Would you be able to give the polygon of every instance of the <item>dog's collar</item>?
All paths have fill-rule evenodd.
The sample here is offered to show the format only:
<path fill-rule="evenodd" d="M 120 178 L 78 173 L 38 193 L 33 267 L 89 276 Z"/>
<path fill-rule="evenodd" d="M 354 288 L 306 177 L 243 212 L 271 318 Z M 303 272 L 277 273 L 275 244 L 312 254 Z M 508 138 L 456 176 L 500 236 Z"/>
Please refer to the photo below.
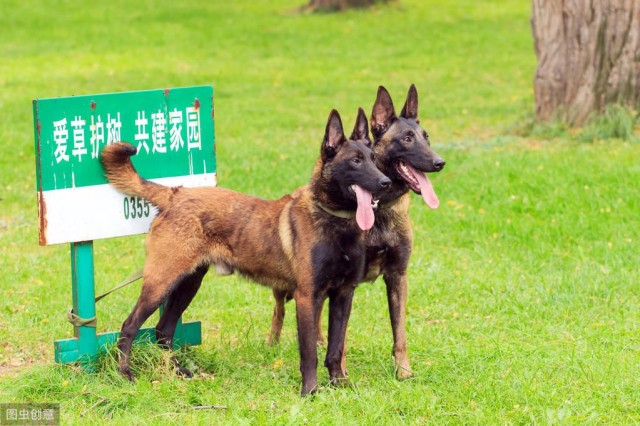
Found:
<path fill-rule="evenodd" d="M 381 204 L 380 204 L 376 207 L 380 209 L 385 209 L 390 208 L 397 204 L 401 199 L 403 197 L 398 197 L 388 202 Z"/>
<path fill-rule="evenodd" d="M 325 205 L 319 201 L 315 200 L 314 204 L 322 210 L 331 215 L 337 217 L 345 219 L 353 219 L 356 215 L 356 211 L 344 210 L 334 210 Z"/>
<path fill-rule="evenodd" d="M 356 212 L 349 210 L 335 210 L 330 208 L 319 201 L 315 200 L 314 204 L 322 210 L 331 215 L 337 217 L 347 219 L 351 219 L 355 218 Z M 395 199 L 383 204 L 376 204 L 373 208 L 374 210 L 391 208 L 392 207 L 399 202 L 401 197 Z"/>

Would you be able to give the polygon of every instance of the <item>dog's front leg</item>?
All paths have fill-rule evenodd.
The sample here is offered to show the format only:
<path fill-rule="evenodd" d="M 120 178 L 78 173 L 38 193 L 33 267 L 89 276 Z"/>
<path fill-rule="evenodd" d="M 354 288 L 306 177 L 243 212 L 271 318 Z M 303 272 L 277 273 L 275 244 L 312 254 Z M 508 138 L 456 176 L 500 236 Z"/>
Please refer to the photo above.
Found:
<path fill-rule="evenodd" d="M 407 281 L 405 273 L 385 273 L 384 278 L 387 290 L 388 303 L 394 341 L 393 352 L 395 360 L 396 376 L 399 379 L 406 379 L 413 375 L 410 365 L 407 353 L 406 336 L 406 313 L 407 291 Z"/>
<path fill-rule="evenodd" d="M 298 286 L 295 292 L 298 338 L 300 357 L 300 369 L 302 376 L 302 384 L 301 395 L 306 395 L 317 391 L 317 346 L 316 339 L 317 335 L 315 317 L 315 304 L 314 295 L 312 290 L 313 284 L 308 282 L 308 285 Z"/>
<path fill-rule="evenodd" d="M 355 286 L 351 285 L 345 285 L 335 289 L 329 293 L 329 323 L 328 340 L 329 340 L 325 364 L 329 372 L 331 383 L 335 385 L 347 385 L 346 367 L 343 362 L 345 351 L 346 331 L 352 305 L 352 302 Z"/>

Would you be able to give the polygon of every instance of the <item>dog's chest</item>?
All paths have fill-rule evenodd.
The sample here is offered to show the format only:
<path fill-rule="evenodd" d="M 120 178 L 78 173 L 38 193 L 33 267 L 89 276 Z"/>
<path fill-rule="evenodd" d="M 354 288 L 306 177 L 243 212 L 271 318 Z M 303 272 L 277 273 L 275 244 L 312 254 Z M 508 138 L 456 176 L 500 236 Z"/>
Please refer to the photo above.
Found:
<path fill-rule="evenodd" d="M 389 250 L 389 247 L 385 245 L 378 245 L 374 246 L 366 246 L 366 270 L 365 275 L 363 281 L 373 281 L 383 272 L 383 268 L 387 254 Z"/>
<path fill-rule="evenodd" d="M 393 216 L 381 214 L 372 230 L 367 234 L 365 239 L 366 253 L 366 269 L 363 281 L 373 281 L 384 272 L 385 267 L 399 243 L 399 231 L 396 226 Z"/>
<path fill-rule="evenodd" d="M 320 244 L 314 248 L 312 257 L 313 261 L 314 282 L 316 286 L 327 288 L 348 285 L 356 285 L 364 276 L 366 251 L 362 239 L 357 239 L 339 238 L 339 239 Z"/>

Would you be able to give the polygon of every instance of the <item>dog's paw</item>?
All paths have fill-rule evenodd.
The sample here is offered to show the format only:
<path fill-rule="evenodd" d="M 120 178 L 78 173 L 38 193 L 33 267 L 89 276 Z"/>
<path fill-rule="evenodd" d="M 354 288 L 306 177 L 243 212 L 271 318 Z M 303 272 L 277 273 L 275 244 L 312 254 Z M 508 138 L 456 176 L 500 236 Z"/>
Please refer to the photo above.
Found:
<path fill-rule="evenodd" d="M 330 379 L 330 385 L 339 388 L 344 388 L 351 387 L 351 382 L 350 382 L 348 377 L 335 377 Z"/>
<path fill-rule="evenodd" d="M 135 382 L 135 378 L 132 373 L 129 366 L 120 366 L 118 369 L 119 373 L 125 377 L 128 380 L 133 383 Z"/>
<path fill-rule="evenodd" d="M 267 338 L 265 342 L 266 346 L 270 347 L 274 347 L 278 345 L 279 344 L 280 336 L 275 334 L 270 334 Z"/>
<path fill-rule="evenodd" d="M 399 380 L 404 380 L 413 377 L 413 373 L 410 368 L 404 368 L 400 366 L 396 366 L 396 378 Z"/>
<path fill-rule="evenodd" d="M 318 390 L 318 386 L 316 381 L 313 383 L 305 384 L 303 383 L 301 391 L 301 396 L 307 396 L 315 394 Z"/>
<path fill-rule="evenodd" d="M 189 379 L 193 378 L 193 372 L 190 370 L 186 368 L 180 367 L 176 367 L 175 370 L 176 374 L 181 377 Z"/>

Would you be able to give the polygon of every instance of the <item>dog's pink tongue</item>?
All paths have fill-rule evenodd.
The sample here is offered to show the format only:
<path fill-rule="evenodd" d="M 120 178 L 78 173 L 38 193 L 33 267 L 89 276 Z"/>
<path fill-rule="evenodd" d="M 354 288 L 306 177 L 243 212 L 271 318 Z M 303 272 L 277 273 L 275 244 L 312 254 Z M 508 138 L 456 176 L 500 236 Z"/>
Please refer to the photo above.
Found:
<path fill-rule="evenodd" d="M 354 185 L 354 188 L 357 200 L 356 222 L 362 230 L 369 230 L 373 226 L 375 218 L 371 202 L 372 200 L 372 194 L 357 185 Z"/>
<path fill-rule="evenodd" d="M 408 165 L 406 166 L 413 176 L 419 183 L 421 194 L 423 199 L 427 205 L 433 209 L 438 208 L 439 204 L 439 200 L 435 193 L 432 185 L 428 178 L 425 175 L 425 174 L 414 169 Z"/>

